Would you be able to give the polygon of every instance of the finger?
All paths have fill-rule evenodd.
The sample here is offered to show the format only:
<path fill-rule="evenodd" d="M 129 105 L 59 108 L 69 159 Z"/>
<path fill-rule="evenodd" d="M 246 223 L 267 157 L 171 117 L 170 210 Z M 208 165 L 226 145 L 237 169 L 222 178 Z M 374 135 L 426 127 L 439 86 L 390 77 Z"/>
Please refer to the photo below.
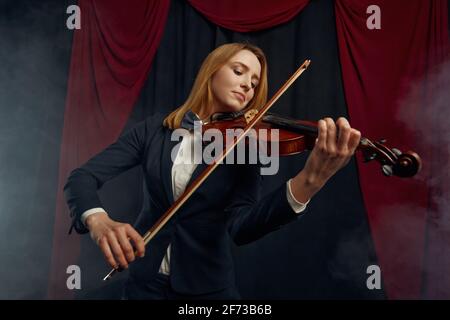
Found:
<path fill-rule="evenodd" d="M 145 246 L 143 238 L 132 226 L 128 225 L 126 230 L 127 234 L 127 235 L 133 242 L 135 246 L 138 256 L 143 257 L 145 254 Z"/>
<path fill-rule="evenodd" d="M 115 269 L 119 268 L 118 267 L 118 264 L 113 255 L 106 237 L 103 237 L 99 242 L 98 240 L 98 244 L 100 248 L 103 253 L 105 258 L 110 265 Z"/>
<path fill-rule="evenodd" d="M 123 252 L 121 247 L 116 237 L 115 233 L 111 231 L 112 232 L 108 234 L 108 241 L 113 253 L 115 257 L 118 261 L 121 267 L 126 269 L 128 267 L 128 263 Z"/>
<path fill-rule="evenodd" d="M 325 119 L 327 127 L 327 137 L 326 141 L 327 151 L 329 155 L 334 156 L 336 152 L 337 147 L 336 146 L 337 139 L 336 136 L 336 127 L 334 122 L 331 118 L 327 117 Z"/>
<path fill-rule="evenodd" d="M 126 258 L 128 262 L 131 262 L 135 260 L 135 257 L 134 250 L 129 240 L 128 235 L 127 237 L 126 227 L 122 228 L 124 229 L 119 229 L 117 236 L 118 241 Z"/>
<path fill-rule="evenodd" d="M 325 151 L 326 151 L 327 130 L 327 126 L 325 121 L 321 119 L 318 123 L 318 130 L 319 130 L 317 139 L 316 144 L 320 150 Z"/>
<path fill-rule="evenodd" d="M 348 122 L 345 118 L 341 117 L 336 122 L 339 130 L 338 137 L 338 149 L 340 152 L 345 151 L 347 151 L 347 146 L 351 131 L 351 128 Z"/>
<path fill-rule="evenodd" d="M 352 155 L 360 143 L 361 135 L 360 131 L 357 130 L 352 128 L 351 130 L 350 137 L 348 143 L 348 147 L 350 151 L 351 149 Z"/>

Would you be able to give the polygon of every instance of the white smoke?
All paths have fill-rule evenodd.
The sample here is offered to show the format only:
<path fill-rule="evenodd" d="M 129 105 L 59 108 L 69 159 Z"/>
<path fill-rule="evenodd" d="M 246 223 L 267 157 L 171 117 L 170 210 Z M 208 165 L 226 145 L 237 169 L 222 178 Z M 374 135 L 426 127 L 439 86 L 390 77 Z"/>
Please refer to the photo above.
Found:
<path fill-rule="evenodd" d="M 450 170 L 450 59 L 438 66 L 432 74 L 411 86 L 409 94 L 401 105 L 398 117 L 415 134 L 419 148 L 424 152 L 424 173 L 417 176 L 424 182 L 430 191 L 429 199 L 430 205 L 427 212 L 426 240 L 423 270 L 422 298 L 429 299 L 450 299 L 450 277 L 448 272 L 450 268 L 450 190 L 449 186 Z M 409 112 L 411 105 L 417 106 L 420 103 L 417 114 Z M 413 128 L 410 124 L 416 124 Z"/>

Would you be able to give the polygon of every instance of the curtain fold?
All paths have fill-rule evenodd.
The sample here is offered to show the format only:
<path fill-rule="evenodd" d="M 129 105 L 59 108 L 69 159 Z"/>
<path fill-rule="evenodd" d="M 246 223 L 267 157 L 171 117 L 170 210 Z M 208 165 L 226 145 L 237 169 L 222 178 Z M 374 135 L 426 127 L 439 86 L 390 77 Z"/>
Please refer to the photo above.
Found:
<path fill-rule="evenodd" d="M 118 0 L 80 0 L 78 4 L 81 12 L 81 29 L 74 31 L 70 69 L 60 158 L 51 273 L 49 288 L 49 298 L 64 298 L 73 296 L 66 286 L 66 269 L 68 265 L 75 264 L 79 253 L 79 237 L 67 234 L 70 223 L 68 210 L 63 197 L 63 187 L 69 173 L 116 139 L 124 127 L 140 91 L 146 79 L 165 27 L 170 1 L 166 0 L 155 1 L 133 0 L 125 2 Z"/>
<path fill-rule="evenodd" d="M 257 31 L 273 27 L 289 21 L 299 13 L 309 2 L 309 0 L 281 0 L 277 1 L 269 0 L 249 0 L 245 1 L 233 0 L 220 0 L 216 1 L 200 0 L 188 0 L 191 5 L 213 23 L 227 29 L 239 32 L 248 32 Z"/>
<path fill-rule="evenodd" d="M 386 180 L 372 164 L 359 164 L 360 183 L 386 289 L 389 299 L 421 297 L 426 224 L 430 193 L 430 164 L 433 156 L 429 145 L 422 143 L 421 130 L 416 130 L 424 125 L 423 119 L 426 114 L 436 112 L 426 98 L 432 94 L 426 81 L 439 65 L 443 62 L 448 51 L 447 0 L 387 1 L 378 1 L 380 29 L 368 29 L 367 22 L 370 16 L 376 19 L 374 11 L 367 12 L 367 8 L 374 2 L 365 0 L 335 0 L 337 31 L 345 94 L 352 125 L 360 129 L 365 136 L 371 139 L 387 138 L 390 146 L 406 151 L 410 149 L 416 150 L 424 161 L 424 168 L 416 178 L 403 180 L 395 177 Z M 427 127 L 432 131 L 433 123 L 427 123 Z"/>

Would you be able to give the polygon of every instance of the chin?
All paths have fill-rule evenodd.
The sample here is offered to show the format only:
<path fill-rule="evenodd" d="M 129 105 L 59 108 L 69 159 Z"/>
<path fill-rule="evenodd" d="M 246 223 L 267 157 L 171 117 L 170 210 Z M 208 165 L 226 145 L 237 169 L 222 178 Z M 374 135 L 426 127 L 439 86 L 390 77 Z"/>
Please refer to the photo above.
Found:
<path fill-rule="evenodd" d="M 229 104 L 227 110 L 228 108 L 229 112 L 235 112 L 243 110 L 245 107 L 246 106 L 240 103 L 234 102 L 236 103 Z"/>
<path fill-rule="evenodd" d="M 223 103 L 221 108 L 220 108 L 218 112 L 225 112 L 223 113 L 230 112 L 235 112 L 243 110 L 246 106 L 236 100 L 232 99 L 234 100 L 227 101 L 227 103 Z"/>
<path fill-rule="evenodd" d="M 240 111 L 244 108 L 240 106 L 228 106 L 221 108 L 218 112 L 227 113 Z"/>
<path fill-rule="evenodd" d="M 229 112 L 237 112 L 242 110 L 245 108 L 242 106 L 237 106 L 233 108 L 231 108 L 230 107 Z"/>

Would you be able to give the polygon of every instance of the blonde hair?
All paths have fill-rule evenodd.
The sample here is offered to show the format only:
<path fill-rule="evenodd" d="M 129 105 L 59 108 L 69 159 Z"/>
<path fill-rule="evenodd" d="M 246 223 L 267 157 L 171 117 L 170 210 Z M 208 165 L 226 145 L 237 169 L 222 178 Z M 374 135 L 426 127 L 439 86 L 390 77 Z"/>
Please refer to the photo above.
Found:
<path fill-rule="evenodd" d="M 267 80 L 267 64 L 265 55 L 261 49 L 253 45 L 246 43 L 230 43 L 218 47 L 209 54 L 202 64 L 190 93 L 185 103 L 169 114 L 164 120 L 164 126 L 174 129 L 179 128 L 184 115 L 187 111 L 191 110 L 197 114 L 207 114 L 210 116 L 212 112 L 213 98 L 211 87 L 211 81 L 214 74 L 223 66 L 236 54 L 242 50 L 247 50 L 253 53 L 258 59 L 261 65 L 260 83 L 256 87 L 254 96 L 250 102 L 246 107 L 248 109 L 260 109 L 266 103 L 268 87 Z"/>

